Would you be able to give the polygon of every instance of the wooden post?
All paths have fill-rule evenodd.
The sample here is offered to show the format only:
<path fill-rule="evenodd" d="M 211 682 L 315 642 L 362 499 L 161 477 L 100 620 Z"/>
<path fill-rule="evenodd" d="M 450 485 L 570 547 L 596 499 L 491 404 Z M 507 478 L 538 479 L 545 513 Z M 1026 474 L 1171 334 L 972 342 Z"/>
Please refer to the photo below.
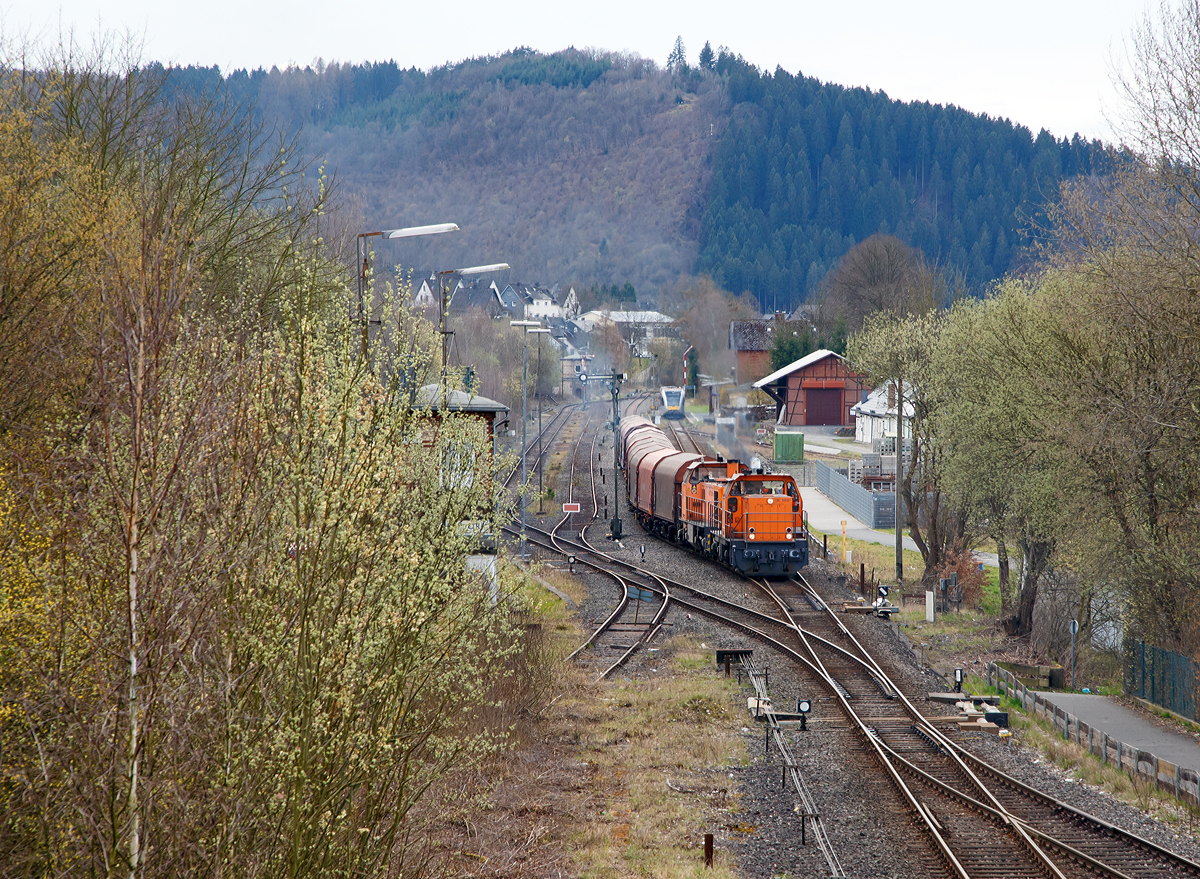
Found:
<path fill-rule="evenodd" d="M 865 566 L 865 561 L 860 564 L 860 594 L 866 597 Z"/>
<path fill-rule="evenodd" d="M 704 846 L 705 868 L 712 868 L 714 860 L 713 834 L 707 832 L 704 837 Z"/>

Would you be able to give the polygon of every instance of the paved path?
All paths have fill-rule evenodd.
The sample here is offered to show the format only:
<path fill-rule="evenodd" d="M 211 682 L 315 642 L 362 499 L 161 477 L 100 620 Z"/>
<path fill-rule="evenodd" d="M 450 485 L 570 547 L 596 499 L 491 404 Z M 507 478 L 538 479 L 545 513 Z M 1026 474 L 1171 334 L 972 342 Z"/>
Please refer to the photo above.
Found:
<path fill-rule="evenodd" d="M 831 541 L 834 536 L 841 534 L 843 520 L 846 524 L 846 537 L 870 543 L 878 543 L 890 546 L 895 545 L 895 532 L 873 530 L 838 506 L 815 487 L 800 487 L 805 512 L 811 526 L 817 530 L 830 535 Z M 904 541 L 905 548 L 916 551 L 917 547 L 912 538 L 905 536 Z"/>
<path fill-rule="evenodd" d="M 800 487 L 805 512 L 812 527 L 833 537 L 841 534 L 842 521 L 846 521 L 846 537 L 870 543 L 877 543 L 894 547 L 895 543 L 895 531 L 883 531 L 870 528 L 837 505 L 815 487 Z M 988 553 L 976 551 L 975 555 L 983 564 L 992 567 L 998 567 L 998 556 L 994 553 Z M 917 551 L 916 542 L 906 535 L 903 539 L 905 549 Z"/>
<path fill-rule="evenodd" d="M 1164 729 L 1149 721 L 1141 715 L 1108 697 L 1099 695 L 1049 692 L 1038 694 L 1097 730 L 1136 748 L 1153 753 L 1160 758 L 1184 767 L 1200 771 L 1200 737 Z"/>
<path fill-rule="evenodd" d="M 821 445 L 810 443 L 806 440 L 804 444 L 804 448 L 805 452 L 812 452 L 827 455 L 839 456 L 847 450 L 829 446 Z"/>

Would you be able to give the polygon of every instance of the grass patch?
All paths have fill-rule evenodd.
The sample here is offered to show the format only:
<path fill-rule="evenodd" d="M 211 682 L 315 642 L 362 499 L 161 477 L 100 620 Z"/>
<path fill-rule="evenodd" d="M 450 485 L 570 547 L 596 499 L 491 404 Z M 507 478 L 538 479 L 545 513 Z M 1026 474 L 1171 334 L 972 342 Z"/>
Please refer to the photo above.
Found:
<path fill-rule="evenodd" d="M 735 685 L 713 672 L 710 651 L 682 635 L 667 642 L 657 654 L 663 675 L 650 680 L 620 681 L 603 687 L 600 698 L 577 702 L 563 707 L 579 715 L 579 756 L 586 764 L 587 786 L 598 794 L 594 814 L 572 842 L 579 876 L 603 879 L 634 874 L 666 879 L 705 876 L 732 879 L 731 865 L 718 856 L 714 870 L 703 869 L 703 835 L 723 823 L 719 815 L 732 807 L 734 799 L 727 773 L 729 767 L 747 762 L 736 705 L 739 692 Z"/>
<path fill-rule="evenodd" d="M 1098 755 L 1090 753 L 1086 745 L 1076 745 L 1073 740 L 1064 739 L 1047 719 L 1026 713 L 1017 699 L 1001 696 L 1000 707 L 1008 712 L 1010 727 L 1020 744 L 1040 754 L 1042 760 L 1080 782 L 1101 790 L 1142 811 L 1156 820 L 1171 823 L 1187 822 L 1193 829 L 1200 818 L 1200 809 L 1175 799 L 1172 793 L 1161 790 L 1148 779 L 1132 776 L 1112 763 L 1105 764 Z M 984 692 L 988 689 L 984 680 L 971 677 L 973 692 Z"/>
<path fill-rule="evenodd" d="M 840 532 L 826 533 L 810 528 L 811 533 L 819 545 L 827 536 L 831 562 L 837 565 L 848 578 L 852 577 L 857 582 L 860 564 L 866 564 L 866 576 L 869 583 L 873 579 L 877 582 L 894 583 L 895 563 L 895 545 L 845 538 L 845 548 L 851 552 L 851 563 L 847 565 L 842 554 L 842 536 Z M 917 589 L 925 569 L 924 561 L 919 552 L 905 549 L 903 555 L 906 588 Z"/>

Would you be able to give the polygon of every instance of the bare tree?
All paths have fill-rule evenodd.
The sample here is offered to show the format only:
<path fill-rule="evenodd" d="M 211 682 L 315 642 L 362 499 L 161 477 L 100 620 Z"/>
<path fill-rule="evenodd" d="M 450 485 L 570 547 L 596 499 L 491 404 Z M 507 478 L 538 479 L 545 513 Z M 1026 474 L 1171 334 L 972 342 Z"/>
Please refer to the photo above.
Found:
<path fill-rule="evenodd" d="M 827 334 L 838 318 L 844 319 L 850 333 L 859 332 L 868 316 L 883 313 L 904 317 L 911 314 L 923 314 L 933 309 L 948 305 L 961 285 L 961 276 L 930 263 L 920 252 L 891 235 L 876 234 L 857 244 L 847 252 L 825 279 L 818 295 L 817 309 L 819 325 Z"/>

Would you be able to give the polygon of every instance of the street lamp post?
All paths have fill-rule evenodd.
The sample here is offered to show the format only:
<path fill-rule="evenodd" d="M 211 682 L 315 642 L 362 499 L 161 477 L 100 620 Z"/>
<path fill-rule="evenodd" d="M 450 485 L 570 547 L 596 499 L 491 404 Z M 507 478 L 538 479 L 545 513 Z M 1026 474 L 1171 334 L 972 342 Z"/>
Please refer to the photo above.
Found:
<path fill-rule="evenodd" d="M 453 334 L 448 327 L 450 302 L 452 297 L 445 283 L 446 275 L 472 275 L 505 270 L 511 267 L 506 263 L 491 264 L 439 271 L 437 274 L 438 278 L 440 317 L 439 315 L 439 332 L 442 337 L 442 374 L 444 382 L 448 363 L 448 336 Z"/>
<path fill-rule="evenodd" d="M 369 321 L 365 301 L 368 283 L 369 261 L 369 246 L 366 239 L 373 237 L 381 237 L 388 240 L 413 237 L 419 237 L 451 232 L 459 231 L 458 225 L 453 223 L 444 223 L 368 232 L 358 234 L 356 258 L 358 281 L 357 316 L 362 328 L 362 347 L 363 355 L 367 355 L 369 340 Z"/>
<path fill-rule="evenodd" d="M 521 508 L 521 554 L 522 560 L 526 559 L 526 505 L 524 495 L 525 486 L 527 482 L 527 426 L 528 422 L 527 405 L 527 337 L 532 328 L 542 328 L 539 321 L 516 320 L 510 322 L 510 327 L 522 327 L 523 335 L 522 432 L 522 450 L 521 461 L 522 465 Z"/>
<path fill-rule="evenodd" d="M 529 332 L 540 334 L 538 338 L 538 370 L 533 380 L 533 393 L 538 399 L 538 514 L 541 515 L 542 511 L 541 503 L 546 490 L 541 485 L 542 464 L 541 441 L 541 336 L 551 332 L 547 329 L 534 329 Z"/>

